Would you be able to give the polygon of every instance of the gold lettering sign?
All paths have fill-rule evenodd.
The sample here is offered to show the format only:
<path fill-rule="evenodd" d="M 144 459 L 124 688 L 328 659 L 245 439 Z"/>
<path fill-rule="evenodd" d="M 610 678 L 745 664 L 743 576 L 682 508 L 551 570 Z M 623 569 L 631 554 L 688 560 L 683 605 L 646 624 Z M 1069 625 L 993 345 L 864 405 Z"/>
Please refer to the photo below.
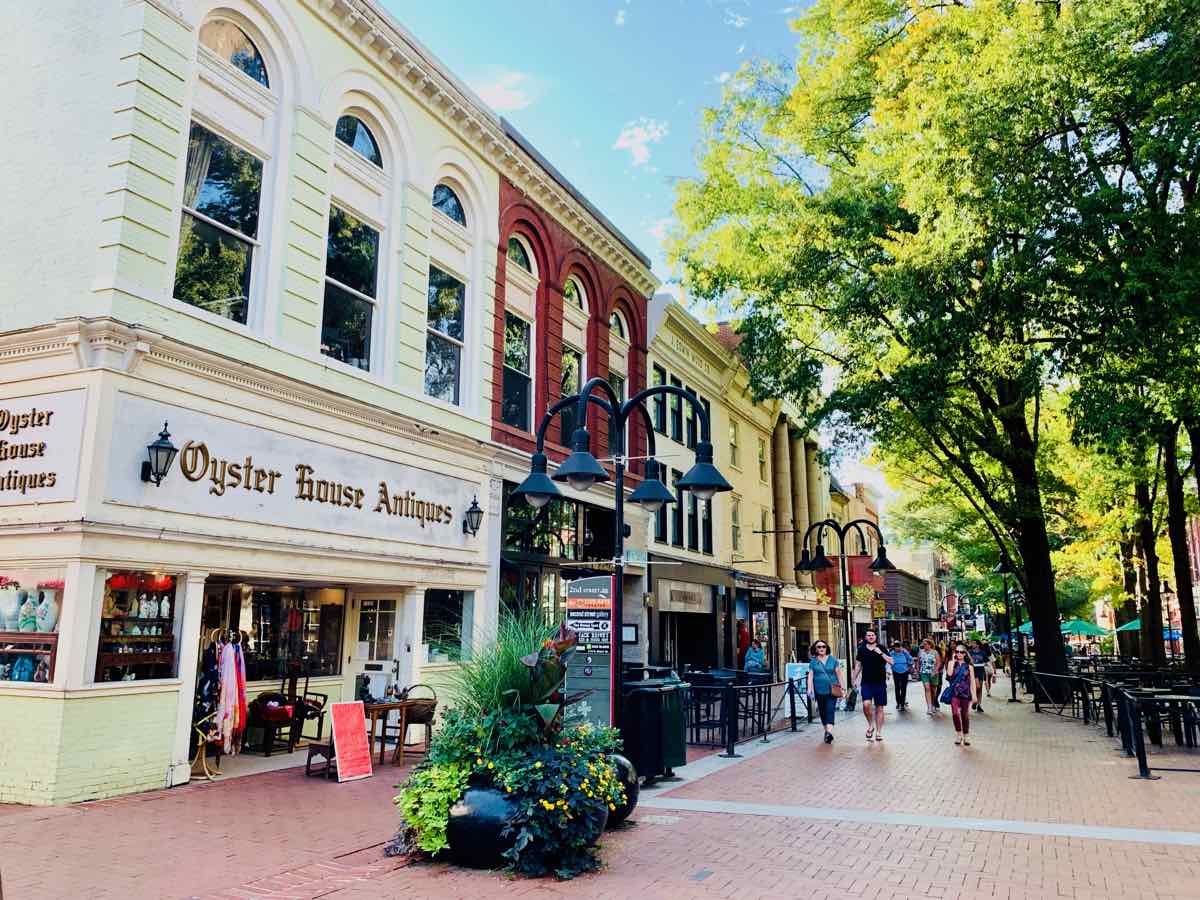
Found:
<path fill-rule="evenodd" d="M 54 412 L 33 408 L 25 410 L 0 409 L 0 432 L 15 437 L 26 431 L 49 427 Z M 31 490 L 51 488 L 57 484 L 58 472 L 23 473 L 13 469 L 0 473 L 0 491 L 15 492 L 25 495 Z M 12 442 L 0 439 L 0 461 L 10 461 L 45 458 L 48 444 L 44 441 Z"/>
<path fill-rule="evenodd" d="M 182 475 L 190 482 L 209 482 L 208 492 L 218 497 L 238 489 L 273 495 L 282 473 L 272 468 L 258 466 L 250 455 L 236 462 L 213 455 L 205 442 L 187 441 L 179 452 L 179 462 Z M 315 503 L 362 511 L 367 492 L 361 487 L 324 478 L 313 466 L 306 463 L 298 463 L 294 466 L 295 476 L 294 499 L 308 503 Z M 399 494 L 390 490 L 386 482 L 380 481 L 376 493 L 377 501 L 371 511 L 391 516 L 416 519 L 422 528 L 426 525 L 449 525 L 453 523 L 453 510 L 451 506 L 418 496 L 412 489 Z"/>

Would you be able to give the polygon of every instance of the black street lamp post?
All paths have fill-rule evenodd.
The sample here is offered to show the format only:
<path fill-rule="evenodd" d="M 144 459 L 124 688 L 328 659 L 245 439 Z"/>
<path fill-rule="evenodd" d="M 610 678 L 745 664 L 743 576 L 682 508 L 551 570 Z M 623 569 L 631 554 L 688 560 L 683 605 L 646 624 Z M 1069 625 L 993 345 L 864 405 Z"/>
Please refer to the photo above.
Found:
<path fill-rule="evenodd" d="M 578 394 L 562 398 L 550 407 L 537 429 L 535 451 L 532 457 L 530 473 L 515 492 L 537 509 L 561 494 L 555 482 L 565 482 L 580 492 L 609 479 L 608 473 L 590 451 L 590 436 L 586 426 L 586 411 L 588 402 L 596 404 L 606 413 L 614 446 L 610 448 L 614 465 L 615 508 L 614 513 L 614 589 L 611 610 L 610 648 L 613 670 L 613 726 L 621 726 L 622 634 L 625 523 L 624 518 L 624 477 L 628 460 L 625 445 L 626 423 L 635 410 L 640 410 L 647 426 L 648 453 L 645 477 L 628 498 L 653 514 L 676 499 L 659 476 L 659 466 L 655 458 L 654 428 L 644 401 L 658 395 L 675 395 L 690 403 L 700 424 L 700 438 L 695 450 L 696 461 L 690 470 L 676 482 L 678 488 L 692 491 L 699 500 L 710 501 L 717 493 L 733 490 L 714 465 L 709 418 L 698 398 L 673 385 L 653 385 L 622 402 L 606 379 L 593 376 Z M 573 403 L 577 404 L 576 420 L 580 424 L 571 437 L 571 453 L 551 477 L 548 473 L 548 461 L 544 451 L 545 433 L 555 416 Z M 594 395 L 597 389 L 605 396 Z"/>
<path fill-rule="evenodd" d="M 896 569 L 887 557 L 883 534 L 878 525 L 870 519 L 857 519 L 842 525 L 831 518 L 811 524 L 803 536 L 801 560 L 795 566 L 795 571 L 810 572 L 831 568 L 834 564 L 826 557 L 823 541 L 823 533 L 827 528 L 837 536 L 840 550 L 839 556 L 842 594 L 843 617 L 845 624 L 846 666 L 853 663 L 852 646 L 852 634 L 853 626 L 850 609 L 851 589 L 848 572 L 846 546 L 846 536 L 853 531 L 857 533 L 864 551 L 867 543 L 862 526 L 867 526 L 875 531 L 879 539 L 879 549 L 869 568 L 876 573 Z M 815 551 L 810 558 L 807 540 L 816 531 Z"/>
<path fill-rule="evenodd" d="M 1170 652 L 1172 661 L 1176 661 L 1176 643 L 1175 630 L 1173 624 L 1173 616 L 1171 606 L 1171 601 L 1175 595 L 1166 579 L 1162 579 L 1160 591 L 1164 602 L 1167 628 L 1166 632 L 1170 645 Z"/>
<path fill-rule="evenodd" d="M 1011 694 L 1008 703 L 1018 703 L 1023 702 L 1017 697 L 1016 678 L 1016 643 L 1019 639 L 1019 633 L 1014 629 L 1008 582 L 1008 576 L 1015 573 L 1008 553 L 1002 550 L 999 561 L 993 570 L 993 574 L 1000 574 L 1002 578 L 1004 607 L 1008 634 L 1009 671 Z"/>

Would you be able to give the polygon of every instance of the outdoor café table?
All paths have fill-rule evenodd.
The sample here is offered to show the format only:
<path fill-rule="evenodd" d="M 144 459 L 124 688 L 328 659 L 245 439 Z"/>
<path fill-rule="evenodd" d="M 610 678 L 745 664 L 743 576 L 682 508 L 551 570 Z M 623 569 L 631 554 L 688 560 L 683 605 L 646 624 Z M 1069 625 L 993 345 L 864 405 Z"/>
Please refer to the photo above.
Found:
<path fill-rule="evenodd" d="M 382 718 L 386 727 L 387 719 L 391 712 L 398 711 L 400 715 L 398 739 L 401 743 L 398 756 L 401 763 L 403 755 L 403 737 L 405 733 L 407 710 L 420 701 L 399 701 L 365 704 L 365 712 L 369 720 L 368 738 L 371 742 L 371 752 L 374 753 L 374 745 L 377 740 L 379 747 L 379 765 L 383 767 L 386 748 L 386 743 L 383 729 L 379 729 L 377 734 L 377 721 Z"/>
<path fill-rule="evenodd" d="M 1148 706 L 1153 706 L 1153 714 L 1147 717 L 1146 722 L 1147 735 L 1154 746 L 1162 746 L 1162 737 L 1161 722 L 1158 715 L 1158 707 L 1153 703 L 1159 696 L 1172 693 L 1170 688 L 1132 687 L 1125 691 Z"/>
<path fill-rule="evenodd" d="M 1167 708 L 1175 741 L 1177 746 L 1193 746 L 1194 742 L 1190 731 L 1185 734 L 1183 726 L 1183 715 L 1186 704 L 1199 702 L 1200 698 L 1188 694 L 1156 693 L 1149 701 L 1155 706 L 1163 705 Z"/>

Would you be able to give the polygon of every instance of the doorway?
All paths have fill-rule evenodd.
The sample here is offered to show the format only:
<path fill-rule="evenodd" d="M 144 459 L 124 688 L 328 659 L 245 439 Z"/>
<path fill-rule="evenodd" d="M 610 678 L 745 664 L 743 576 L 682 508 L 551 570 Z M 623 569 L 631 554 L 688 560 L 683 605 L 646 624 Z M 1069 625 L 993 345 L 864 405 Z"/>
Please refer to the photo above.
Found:
<path fill-rule="evenodd" d="M 681 674 L 685 669 L 709 669 L 717 666 L 717 638 L 715 621 L 711 615 L 704 614 L 663 611 L 660 615 L 659 660 Z"/>

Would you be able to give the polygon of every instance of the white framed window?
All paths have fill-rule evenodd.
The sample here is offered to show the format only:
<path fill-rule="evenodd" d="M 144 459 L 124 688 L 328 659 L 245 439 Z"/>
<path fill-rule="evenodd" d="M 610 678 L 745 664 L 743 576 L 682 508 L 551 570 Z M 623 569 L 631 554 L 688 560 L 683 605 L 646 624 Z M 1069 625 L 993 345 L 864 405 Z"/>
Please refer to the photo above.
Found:
<path fill-rule="evenodd" d="M 563 346 L 561 360 L 560 399 L 579 393 L 583 386 L 584 358 L 583 352 L 568 345 Z M 578 422 L 577 405 L 569 404 L 560 411 L 560 422 L 561 444 L 568 445 L 575 430 L 583 423 Z"/>
<path fill-rule="evenodd" d="M 563 292 L 564 302 L 567 307 L 577 309 L 581 311 L 586 315 L 588 310 L 586 292 L 576 277 L 572 276 L 566 280 Z"/>
<path fill-rule="evenodd" d="M 620 311 L 614 310 L 611 315 L 609 324 L 611 332 L 623 340 L 628 340 L 629 329 L 624 317 Z"/>
<path fill-rule="evenodd" d="M 764 438 L 759 437 L 757 441 L 757 455 L 759 478 L 761 482 L 766 483 L 768 480 L 768 468 L 766 442 Z"/>
<path fill-rule="evenodd" d="M 335 135 L 337 139 L 368 161 L 381 169 L 383 168 L 383 157 L 376 139 L 369 127 L 358 117 L 352 114 L 342 114 L 335 125 Z"/>
<path fill-rule="evenodd" d="M 321 353 L 365 372 L 371 369 L 372 334 L 374 326 L 380 239 L 379 232 L 335 204 L 330 207 L 327 244 L 325 286 L 321 338 Z"/>
<path fill-rule="evenodd" d="M 457 405 L 461 402 L 461 373 L 465 333 L 464 328 L 466 287 L 464 283 L 436 266 L 430 265 L 427 293 L 426 365 L 424 387 L 426 395 Z"/>
<path fill-rule="evenodd" d="M 739 425 L 737 420 L 731 419 L 729 425 L 729 433 L 730 465 L 736 468 L 740 468 L 739 441 Z"/>
<path fill-rule="evenodd" d="M 764 507 L 761 511 L 760 516 L 760 529 L 762 557 L 764 561 L 769 561 L 770 557 L 769 552 L 769 538 L 772 536 L 768 533 L 770 529 L 768 524 L 769 518 L 769 514 L 768 509 Z"/>
<path fill-rule="evenodd" d="M 741 525 L 740 518 L 741 502 L 739 497 L 731 497 L 731 509 L 730 516 L 732 549 L 735 551 L 741 551 Z"/>
<path fill-rule="evenodd" d="M 505 316 L 501 412 L 501 422 L 524 431 L 530 431 L 530 420 L 532 384 L 532 328 L 531 323 L 507 310 Z"/>
<path fill-rule="evenodd" d="M 362 599 L 359 616 L 358 639 L 359 645 L 367 645 L 367 660 L 391 660 L 394 656 L 394 644 L 396 620 L 396 601 L 392 599 Z"/>
<path fill-rule="evenodd" d="M 464 207 L 458 195 L 452 187 L 443 182 L 436 185 L 432 197 L 433 208 L 464 228 L 468 226 Z"/>
<path fill-rule="evenodd" d="M 506 249 L 506 255 L 508 260 L 535 277 L 537 273 L 533 253 L 523 238 L 514 235 L 509 237 Z"/>
<path fill-rule="evenodd" d="M 182 204 L 182 212 L 173 296 L 178 300 L 240 324 L 247 324 L 254 257 L 260 246 L 258 236 L 263 174 L 262 160 L 195 121 L 190 128 Z"/>
<path fill-rule="evenodd" d="M 171 295 L 175 300 L 220 319 L 244 325 L 261 323 L 261 299 L 264 289 L 264 217 L 270 208 L 266 160 L 271 156 L 275 114 L 279 99 L 272 89 L 273 78 L 266 56 L 244 26 L 224 15 L 207 19 L 199 28 L 198 71 L 180 195 L 180 227 Z"/>

